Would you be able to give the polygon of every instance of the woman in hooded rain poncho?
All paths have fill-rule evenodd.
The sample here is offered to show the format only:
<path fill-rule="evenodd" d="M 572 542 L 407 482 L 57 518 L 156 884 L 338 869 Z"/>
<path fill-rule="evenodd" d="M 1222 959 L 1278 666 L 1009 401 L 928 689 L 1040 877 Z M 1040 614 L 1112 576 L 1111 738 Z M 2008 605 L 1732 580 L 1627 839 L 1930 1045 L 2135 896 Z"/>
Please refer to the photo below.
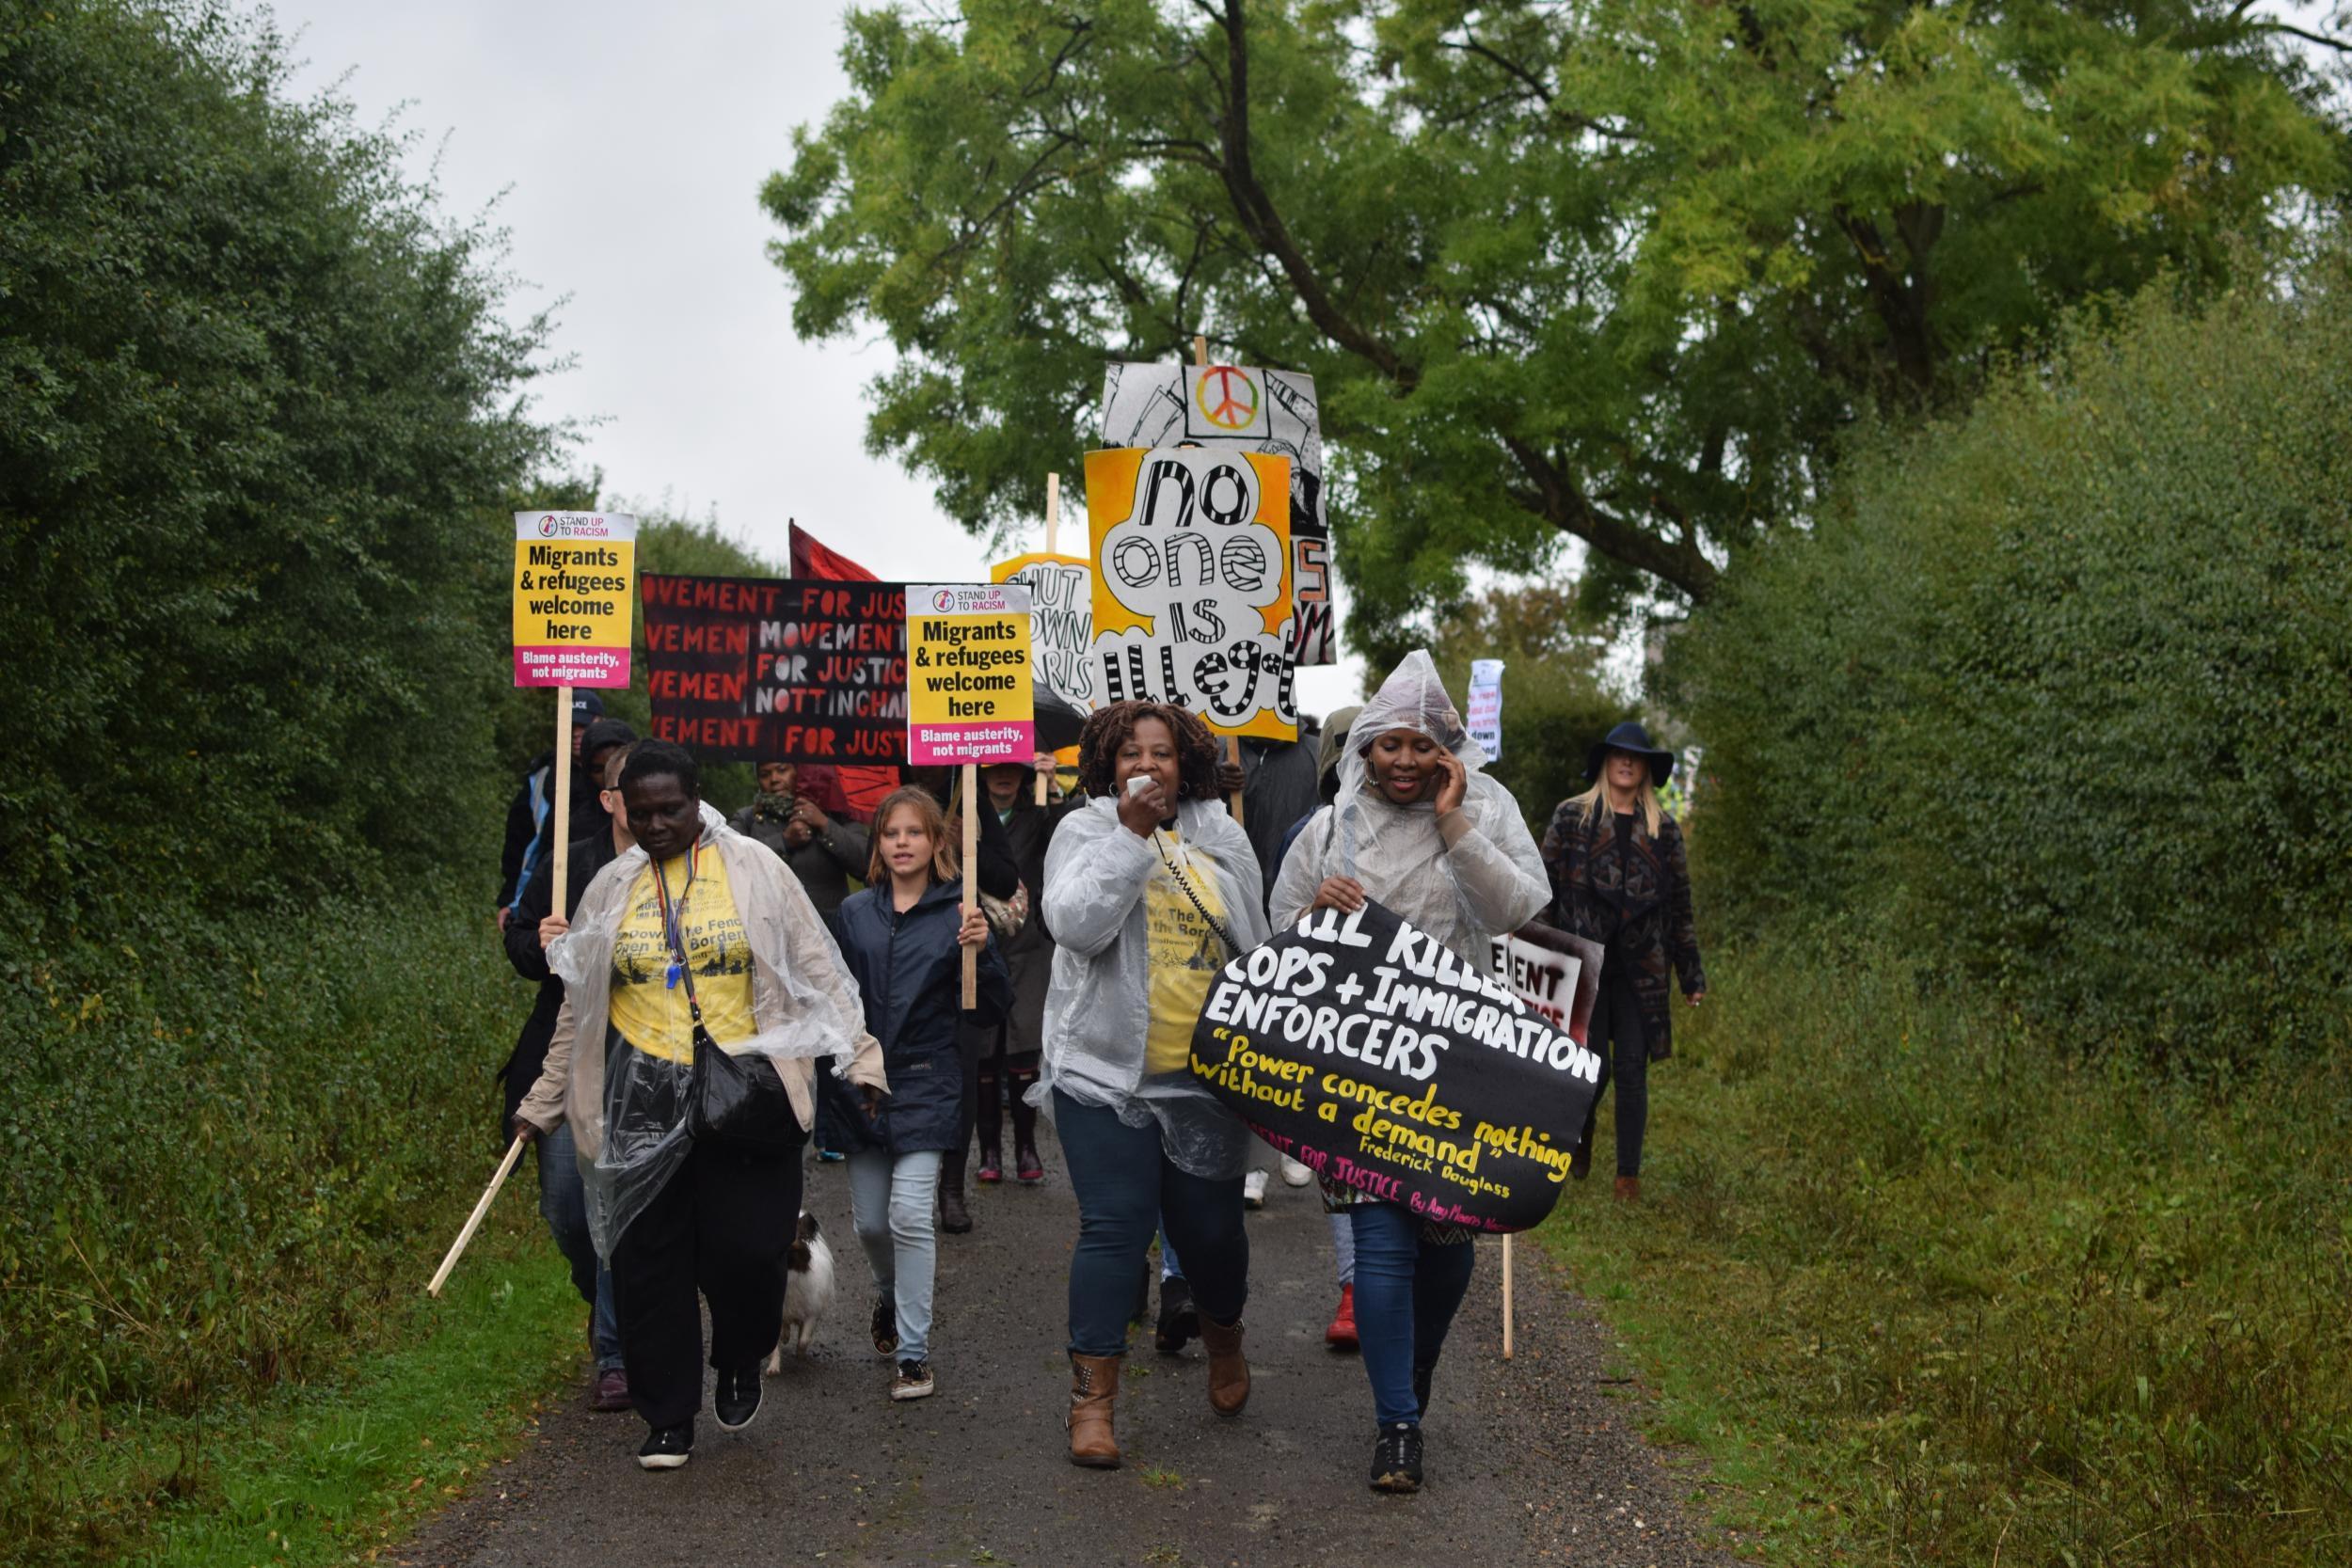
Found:
<path fill-rule="evenodd" d="M 760 1365 L 778 1341 L 788 1250 L 796 1233 L 802 1184 L 802 1147 L 815 1113 L 813 1057 L 829 1054 L 874 1105 L 886 1086 L 879 1044 L 866 1030 L 858 990 L 795 877 L 768 848 L 736 832 L 699 800 L 699 772 L 691 754 L 671 742 L 642 741 L 621 769 L 620 790 L 636 845 L 596 874 L 548 958 L 566 990 L 542 1072 L 518 1110 L 515 1130 L 527 1138 L 568 1123 L 587 1187 L 590 1228 L 611 1269 L 632 1402 L 650 1429 L 638 1459 L 644 1469 L 673 1469 L 688 1462 L 702 1392 L 699 1293 L 709 1305 L 717 1421 L 730 1432 L 750 1423 L 761 1402 Z M 748 1148 L 698 1140 L 689 1123 L 697 1026 L 748 1074 L 774 1072 L 787 1102 Z"/>
<path fill-rule="evenodd" d="M 1490 963 L 1490 940 L 1535 917 L 1550 896 L 1542 862 L 1510 792 L 1479 770 L 1485 763 L 1425 652 L 1416 650 L 1404 660 L 1354 719 L 1335 802 L 1317 813 L 1291 846 L 1275 886 L 1270 913 L 1277 927 L 1295 923 L 1311 909 L 1359 910 L 1368 897 L 1378 901 L 1482 970 Z M 1326 1181 L 1327 1199 L 1346 1211 L 1355 1232 L 1355 1323 L 1378 1421 L 1370 1484 L 1382 1491 L 1416 1491 L 1422 1476 L 1422 1420 L 1445 1334 L 1468 1287 L 1475 1256 L 1469 1230 L 1426 1223 L 1406 1208 Z"/>
<path fill-rule="evenodd" d="M 1250 1390 L 1241 1319 L 1248 1290 L 1248 1245 L 1243 1224 L 1243 1181 L 1252 1135 L 1189 1071 L 1190 1039 L 1209 985 L 1225 962 L 1265 938 L 1259 870 L 1248 841 L 1217 799 L 1217 743 L 1200 717 L 1168 705 L 1127 701 L 1095 711 L 1081 735 L 1080 783 L 1091 800 L 1058 825 L 1045 858 L 1042 909 L 1056 944 L 1044 1014 L 1041 1079 L 1031 1100 L 1050 1104 L 1081 1216 L 1069 1285 L 1072 1463 L 1108 1468 L 1120 1464 L 1112 1411 L 1129 1316 L 1152 1237 L 1162 1224 L 1184 1261 L 1209 1356 L 1208 1397 L 1218 1415 L 1238 1415 Z"/>

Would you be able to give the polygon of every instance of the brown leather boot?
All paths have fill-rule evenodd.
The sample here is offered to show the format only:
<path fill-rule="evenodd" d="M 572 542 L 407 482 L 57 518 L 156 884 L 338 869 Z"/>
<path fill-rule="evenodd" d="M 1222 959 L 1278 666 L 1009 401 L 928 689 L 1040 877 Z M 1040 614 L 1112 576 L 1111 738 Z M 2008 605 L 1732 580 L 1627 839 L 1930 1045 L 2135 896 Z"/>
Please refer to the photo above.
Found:
<path fill-rule="evenodd" d="M 1199 1317 L 1200 1338 L 1208 1356 L 1208 1393 L 1213 1409 L 1220 1416 L 1238 1416 L 1248 1400 L 1250 1389 L 1250 1373 L 1243 1353 L 1244 1325 L 1238 1321 L 1229 1325 L 1216 1323 L 1205 1314 Z"/>
<path fill-rule="evenodd" d="M 1122 1460 L 1114 1431 L 1114 1410 L 1121 1360 L 1116 1356 L 1092 1356 L 1072 1354 L 1073 1385 L 1067 1422 L 1070 1437 L 1070 1461 L 1076 1465 L 1102 1468 L 1119 1468 Z"/>
<path fill-rule="evenodd" d="M 1614 1183 L 1614 1198 L 1629 1202 L 1638 1202 L 1641 1196 L 1640 1180 L 1634 1177 L 1618 1176 Z"/>

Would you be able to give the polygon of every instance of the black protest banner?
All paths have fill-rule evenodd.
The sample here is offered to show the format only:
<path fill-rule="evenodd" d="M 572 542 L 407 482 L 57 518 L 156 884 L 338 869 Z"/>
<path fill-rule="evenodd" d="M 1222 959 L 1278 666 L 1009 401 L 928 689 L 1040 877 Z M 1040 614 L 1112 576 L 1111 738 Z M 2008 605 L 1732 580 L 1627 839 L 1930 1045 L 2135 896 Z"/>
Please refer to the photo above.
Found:
<path fill-rule="evenodd" d="M 899 765 L 905 761 L 907 703 L 904 584 L 644 574 L 642 587 L 654 736 L 688 746 L 704 759 Z"/>
<path fill-rule="evenodd" d="M 1570 1172 L 1569 1148 L 1599 1084 L 1599 1059 L 1492 976 L 1375 902 L 1351 915 L 1322 910 L 1226 965 L 1213 984 L 1193 1037 L 1191 1070 L 1273 1147 L 1326 1177 L 1438 1221 L 1502 1233 L 1532 1227 L 1549 1212 Z"/>

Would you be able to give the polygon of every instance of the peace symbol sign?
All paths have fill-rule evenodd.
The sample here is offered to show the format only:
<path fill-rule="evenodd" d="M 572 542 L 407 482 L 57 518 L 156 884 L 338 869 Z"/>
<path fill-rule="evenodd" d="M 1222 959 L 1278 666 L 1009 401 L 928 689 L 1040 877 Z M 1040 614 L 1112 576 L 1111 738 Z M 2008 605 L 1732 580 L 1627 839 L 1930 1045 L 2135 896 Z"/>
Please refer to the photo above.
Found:
<path fill-rule="evenodd" d="M 1260 392 L 1255 381 L 1238 367 L 1221 366 L 1203 369 L 1196 386 L 1195 401 L 1205 420 L 1221 430 L 1235 431 L 1248 428 L 1256 419 L 1260 408 Z"/>

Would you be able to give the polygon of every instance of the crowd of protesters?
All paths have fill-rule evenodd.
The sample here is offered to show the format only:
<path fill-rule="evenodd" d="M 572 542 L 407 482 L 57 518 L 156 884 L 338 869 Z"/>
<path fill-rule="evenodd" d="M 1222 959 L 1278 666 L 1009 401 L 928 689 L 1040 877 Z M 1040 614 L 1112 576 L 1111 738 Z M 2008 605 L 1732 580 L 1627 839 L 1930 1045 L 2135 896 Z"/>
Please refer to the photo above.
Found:
<path fill-rule="evenodd" d="M 1375 899 L 1481 968 L 1493 939 L 1537 919 L 1600 944 L 1605 955 L 1591 1042 L 1615 1092 L 1616 1196 L 1638 1200 L 1648 1065 L 1670 1050 L 1669 990 L 1705 994 L 1680 832 L 1659 798 L 1676 761 L 1631 723 L 1593 744 L 1584 792 L 1556 806 L 1539 849 L 1513 796 L 1492 778 L 1426 653 L 1414 653 L 1368 701 L 1288 742 L 1244 741 L 1236 763 L 1198 716 L 1178 706 L 1124 701 L 1089 716 L 1069 792 L 1050 758 L 981 769 L 977 845 L 965 847 L 951 776 L 915 777 L 862 823 L 829 780 L 779 758 L 757 767 L 757 796 L 729 819 L 704 803 L 695 758 L 604 716 L 594 693 L 577 696 L 564 908 L 554 909 L 555 756 L 534 758 L 512 807 L 497 917 L 510 962 L 539 992 L 501 1075 L 507 1125 L 537 1145 L 542 1212 L 590 1315 L 595 1408 L 640 1413 L 646 1469 L 686 1464 L 702 1399 L 702 1302 L 708 1305 L 718 1425 L 739 1430 L 761 1406 L 761 1363 L 775 1347 L 809 1145 L 846 1166 L 853 1223 L 873 1283 L 871 1338 L 899 1402 L 931 1395 L 940 1236 L 974 1228 L 963 1182 L 1042 1184 L 1040 1115 L 1050 1118 L 1079 1215 L 1067 1284 L 1068 1457 L 1082 1467 L 1117 1466 L 1120 1372 L 1156 1244 L 1162 1279 L 1158 1348 L 1203 1342 L 1211 1409 L 1237 1418 L 1252 1394 L 1244 1331 L 1252 1260 L 1245 1212 L 1264 1199 L 1270 1151 L 1189 1070 L 1189 1044 L 1210 981 L 1224 964 L 1314 910 L 1352 911 Z M 1375 1418 L 1371 1486 L 1407 1493 L 1422 1484 L 1423 1420 L 1447 1332 L 1474 1270 L 1470 1233 L 1325 1181 L 1338 1302 L 1325 1341 L 1361 1354 Z M 1586 1176 L 1596 1121 L 1586 1117 L 1571 1174 Z M 976 1004 L 960 997 L 965 956 L 976 960 Z M 1312 1174 L 1284 1157 L 1283 1180 L 1303 1187 Z M 963 908 L 967 860 L 979 909 Z"/>

